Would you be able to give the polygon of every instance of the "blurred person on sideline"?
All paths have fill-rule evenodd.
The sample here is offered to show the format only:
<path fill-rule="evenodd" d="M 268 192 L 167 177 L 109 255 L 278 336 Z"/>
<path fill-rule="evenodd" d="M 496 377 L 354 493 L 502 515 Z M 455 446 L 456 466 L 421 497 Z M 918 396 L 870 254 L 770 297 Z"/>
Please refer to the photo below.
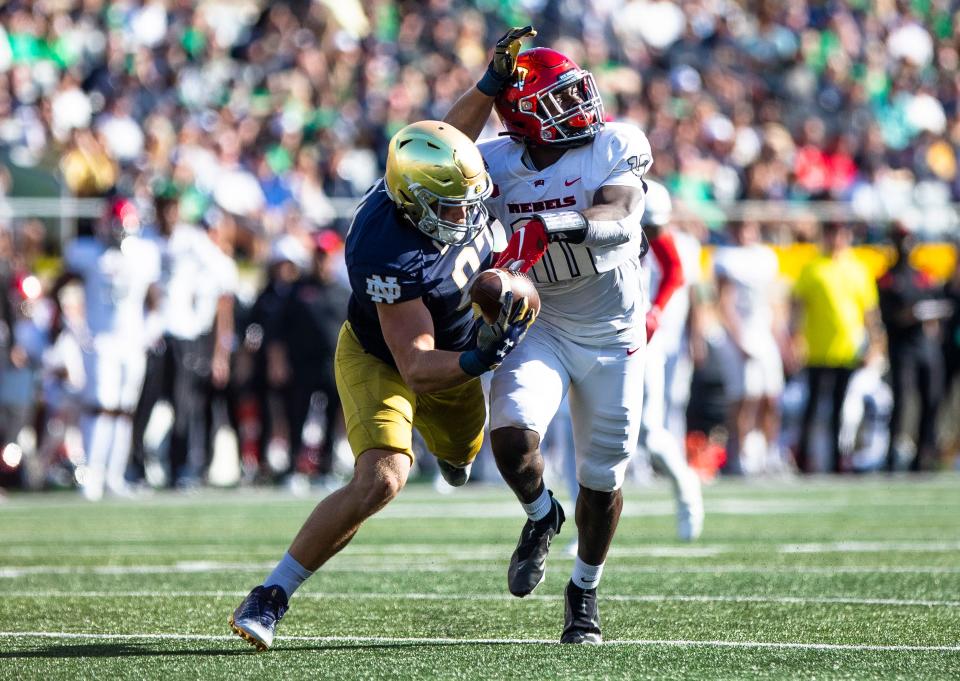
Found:
<path fill-rule="evenodd" d="M 915 396 L 919 398 L 919 431 L 916 443 L 916 453 L 909 466 L 911 471 L 918 471 L 933 464 L 937 458 L 936 425 L 937 410 L 944 393 L 944 358 L 941 351 L 940 320 L 950 314 L 950 305 L 941 298 L 941 290 L 930 276 L 910 265 L 910 255 L 916 240 L 903 222 L 895 220 L 889 232 L 895 249 L 895 262 L 878 281 L 879 307 L 887 338 L 893 405 L 889 423 L 889 440 L 885 467 L 892 472 L 898 468 L 898 438 L 905 436 L 903 418 L 905 405 Z"/>
<path fill-rule="evenodd" d="M 782 458 L 779 448 L 780 415 L 779 400 L 784 388 L 784 376 L 778 336 L 783 336 L 777 324 L 773 296 L 777 293 L 779 273 L 778 260 L 773 250 L 760 242 L 760 226 L 755 220 L 732 221 L 728 226 L 730 244 L 719 248 L 714 253 L 713 264 L 718 293 L 720 319 L 726 333 L 725 360 L 727 394 L 731 402 L 728 420 L 729 438 L 724 473 L 738 475 L 743 474 L 746 457 L 744 446 L 753 430 L 759 430 L 766 439 L 757 470 L 765 470 L 769 465 L 781 469 Z"/>
<path fill-rule="evenodd" d="M 682 297 L 685 292 L 685 273 L 671 227 L 672 202 L 666 188 L 658 182 L 647 180 L 646 204 L 641 223 L 650 243 L 651 254 L 643 259 L 642 276 L 649 278 L 647 287 L 651 300 L 646 319 L 647 345 L 644 376 L 644 392 L 639 443 L 640 449 L 648 452 L 655 470 L 667 476 L 673 488 L 677 509 L 677 535 L 682 541 L 696 540 L 702 532 L 704 517 L 702 494 L 699 477 L 687 465 L 684 445 L 667 429 L 667 412 L 669 386 L 667 370 L 671 357 L 679 353 L 686 319 L 687 305 Z"/>
<path fill-rule="evenodd" d="M 58 300 L 48 302 L 54 309 L 48 332 L 49 343 L 42 356 L 42 402 L 45 413 L 40 425 L 38 454 L 46 485 L 57 488 L 73 486 L 75 466 L 83 460 L 83 449 L 81 424 L 83 392 L 86 379 L 84 371 L 84 348 L 89 346 L 89 337 L 85 326 L 83 292 L 78 283 L 61 288 Z"/>
<path fill-rule="evenodd" d="M 186 193 L 177 199 L 161 195 L 155 200 L 156 224 L 152 237 L 162 254 L 160 324 L 162 337 L 153 339 L 159 350 L 154 352 L 151 375 L 138 406 L 137 447 L 143 447 L 143 433 L 158 400 L 164 396 L 174 409 L 168 452 L 167 484 L 172 487 L 191 487 L 200 482 L 208 457 L 207 417 L 210 386 L 223 387 L 228 382 L 233 338 L 233 297 L 239 277 L 235 263 L 216 246 L 207 230 L 208 222 L 216 219 L 215 212 L 205 208 L 203 202 Z"/>
<path fill-rule="evenodd" d="M 0 484 L 23 484 L 23 454 L 31 454 L 20 449 L 24 429 L 31 424 L 37 406 L 35 382 L 40 359 L 46 342 L 46 334 L 37 324 L 37 299 L 41 292 L 39 280 L 29 272 L 25 265 L 22 231 L 16 237 L 4 222 L 0 227 L 0 450 L 5 452 L 8 445 L 14 446 L 0 463 Z"/>
<path fill-rule="evenodd" d="M 277 336 L 268 346 L 269 363 L 278 365 L 276 370 L 283 375 L 286 395 L 286 413 L 289 424 L 290 448 L 290 465 L 287 469 L 318 476 L 327 483 L 332 472 L 334 437 L 341 403 L 335 385 L 333 360 L 339 330 L 347 316 L 347 306 L 350 294 L 336 279 L 336 269 L 343 256 L 343 241 L 334 230 L 324 230 L 311 235 L 312 253 L 310 266 L 294 284 L 281 314 Z M 305 442 L 304 427 L 311 409 L 320 411 L 321 439 Z"/>
<path fill-rule="evenodd" d="M 952 312 L 950 318 L 945 321 L 943 339 L 943 350 L 948 389 L 960 376 L 960 249 L 955 245 L 956 257 L 954 272 L 944 285 L 942 295 L 951 304 Z"/>
<path fill-rule="evenodd" d="M 156 307 L 158 295 L 156 285 L 161 275 L 160 253 L 154 243 L 140 236 L 140 214 L 133 202 L 123 196 L 107 199 L 105 213 L 96 223 L 94 236 L 80 237 L 69 244 L 64 255 L 65 272 L 56 283 L 52 297 L 57 302 L 63 287 L 72 280 L 81 279 L 84 287 L 84 303 L 89 344 L 84 353 L 85 384 L 83 394 L 85 414 L 81 420 L 87 468 L 82 480 L 83 495 L 92 502 L 101 499 L 106 491 L 119 496 L 131 494 L 125 476 L 132 439 L 132 420 L 144 379 L 147 340 L 145 331 L 147 313 Z"/>
<path fill-rule="evenodd" d="M 4 370 L 9 367 L 21 367 L 25 362 L 25 352 L 15 344 L 14 334 L 17 318 L 17 303 L 15 299 L 16 285 L 15 280 L 14 245 L 12 232 L 6 223 L 0 223 L 0 380 L 2 380 Z"/>
<path fill-rule="evenodd" d="M 250 470 L 248 461 L 247 479 L 278 479 L 289 473 L 295 462 L 292 458 L 290 446 L 292 439 L 290 414 L 287 410 L 287 397 L 291 370 L 283 343 L 283 329 L 285 314 L 296 285 L 311 268 L 311 254 L 299 238 L 291 234 L 283 234 L 270 244 L 267 266 L 267 282 L 254 303 L 250 320 L 254 335 L 259 336 L 259 346 L 256 352 L 253 383 L 257 397 L 260 426 L 260 453 L 259 470 Z"/>
<path fill-rule="evenodd" d="M 953 273 L 944 285 L 942 293 L 945 300 L 949 302 L 952 308 L 951 316 L 944 321 L 942 350 L 944 358 L 945 374 L 945 389 L 942 416 L 946 417 L 945 422 L 949 420 L 955 421 L 949 411 L 960 397 L 960 248 L 958 243 L 954 241 L 955 259 L 955 265 Z M 951 448 L 954 454 L 960 453 L 960 431 L 955 423 L 952 423 L 953 438 Z"/>
<path fill-rule="evenodd" d="M 716 292 L 713 282 L 704 280 L 690 290 L 690 307 L 688 321 L 688 333 L 692 367 L 689 392 L 690 396 L 685 412 L 686 431 L 685 436 L 687 457 L 690 464 L 705 480 L 714 478 L 726 460 L 726 449 L 729 438 L 727 428 L 730 406 L 726 385 L 725 351 L 727 347 L 726 334 L 720 318 Z"/>
<path fill-rule="evenodd" d="M 853 235 L 850 225 L 842 222 L 828 222 L 823 227 L 823 251 L 803 268 L 793 288 L 793 312 L 792 317 L 799 356 L 805 357 L 808 394 L 798 452 L 798 466 L 803 473 L 811 473 L 816 471 L 813 447 L 815 427 L 820 406 L 827 400 L 830 408 L 829 422 L 828 467 L 837 474 L 846 470 L 839 451 L 839 438 L 843 403 L 848 383 L 853 372 L 862 362 L 871 346 L 876 352 L 882 347 L 883 335 L 878 309 L 878 294 L 875 279 L 851 251 Z"/>

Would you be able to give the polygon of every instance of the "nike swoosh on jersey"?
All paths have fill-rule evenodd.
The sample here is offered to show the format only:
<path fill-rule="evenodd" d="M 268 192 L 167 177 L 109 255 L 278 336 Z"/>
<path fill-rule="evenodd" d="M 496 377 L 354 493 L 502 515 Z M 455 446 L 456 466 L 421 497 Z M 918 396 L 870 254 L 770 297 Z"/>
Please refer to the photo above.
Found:
<path fill-rule="evenodd" d="M 564 183 L 567 188 L 580 180 L 582 176 L 569 181 L 567 180 L 566 179 Z"/>
<path fill-rule="evenodd" d="M 641 347 L 636 347 L 638 348 L 628 349 L 627 352 L 627 356 L 631 356 L 637 352 L 640 348 Z"/>

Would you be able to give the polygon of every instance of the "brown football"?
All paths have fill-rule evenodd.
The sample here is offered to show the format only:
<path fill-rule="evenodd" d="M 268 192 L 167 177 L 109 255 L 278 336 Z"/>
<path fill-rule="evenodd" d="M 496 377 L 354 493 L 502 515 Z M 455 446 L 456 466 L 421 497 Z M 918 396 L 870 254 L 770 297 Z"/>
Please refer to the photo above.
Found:
<path fill-rule="evenodd" d="M 500 299 L 504 286 L 508 286 L 514 292 L 514 299 L 518 301 L 523 297 L 527 298 L 529 307 L 538 313 L 540 308 L 540 298 L 533 282 L 527 275 L 513 272 L 505 269 L 488 269 L 478 275 L 471 286 L 470 295 L 472 303 L 477 306 L 485 321 L 491 323 L 496 320 L 500 310 Z"/>

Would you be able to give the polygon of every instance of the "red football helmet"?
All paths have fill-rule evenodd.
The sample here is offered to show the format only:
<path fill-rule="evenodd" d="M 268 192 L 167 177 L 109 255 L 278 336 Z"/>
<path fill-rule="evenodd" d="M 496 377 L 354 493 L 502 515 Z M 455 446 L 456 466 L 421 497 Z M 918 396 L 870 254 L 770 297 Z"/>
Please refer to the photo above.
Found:
<path fill-rule="evenodd" d="M 508 134 L 532 144 L 559 146 L 577 146 L 589 142 L 604 125 L 604 112 L 602 102 L 593 76 L 564 55 L 550 48 L 534 48 L 519 54 L 513 82 L 496 96 L 495 106 Z"/>
<path fill-rule="evenodd" d="M 134 202 L 128 198 L 119 196 L 108 200 L 102 217 L 97 227 L 97 234 L 105 242 L 110 245 L 119 246 L 122 240 L 127 236 L 138 233 L 140 228 L 140 219 L 138 210 Z"/>

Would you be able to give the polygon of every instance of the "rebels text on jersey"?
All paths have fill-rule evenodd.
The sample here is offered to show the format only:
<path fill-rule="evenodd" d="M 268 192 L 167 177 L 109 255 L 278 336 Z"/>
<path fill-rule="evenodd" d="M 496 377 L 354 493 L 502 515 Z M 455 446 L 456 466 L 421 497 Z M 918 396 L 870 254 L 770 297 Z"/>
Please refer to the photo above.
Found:
<path fill-rule="evenodd" d="M 356 211 L 346 242 L 345 255 L 352 293 L 349 303 L 348 318 L 354 333 L 365 351 L 395 367 L 395 362 L 385 341 L 377 314 L 376 303 L 392 304 L 421 298 L 432 316 L 437 350 L 460 351 L 471 349 L 475 342 L 476 324 L 468 296 L 469 284 L 475 275 L 492 264 L 492 238 L 489 228 L 484 229 L 474 241 L 464 246 L 450 246 L 434 241 L 403 218 L 385 191 L 381 180 L 369 190 Z"/>

